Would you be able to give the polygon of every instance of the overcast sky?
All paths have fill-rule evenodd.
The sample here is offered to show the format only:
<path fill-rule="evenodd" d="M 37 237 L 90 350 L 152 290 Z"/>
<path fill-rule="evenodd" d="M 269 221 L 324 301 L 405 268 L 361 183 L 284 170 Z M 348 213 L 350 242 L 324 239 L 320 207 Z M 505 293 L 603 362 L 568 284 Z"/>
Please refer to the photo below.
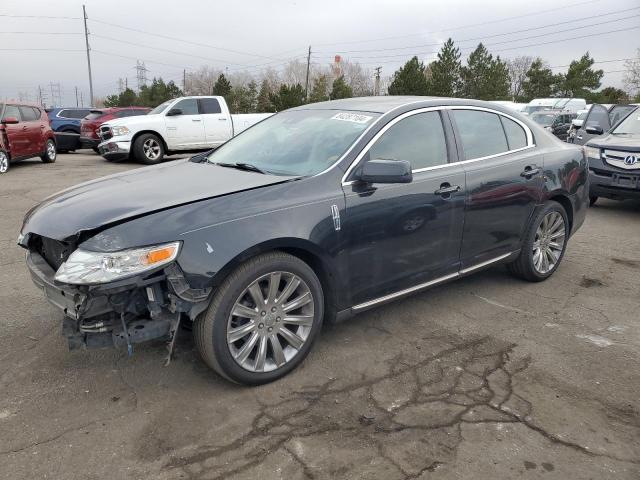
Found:
<path fill-rule="evenodd" d="M 292 57 L 306 58 L 306 49 L 311 45 L 313 62 L 327 64 L 336 53 L 370 68 L 382 65 L 382 76 L 388 76 L 414 54 L 427 63 L 434 58 L 439 43 L 451 36 L 461 49 L 464 57 L 482 40 L 490 51 L 504 58 L 526 55 L 540 56 L 558 71 L 588 50 L 606 73 L 602 85 L 621 87 L 624 62 L 615 60 L 633 57 L 640 44 L 640 3 L 636 0 L 540 0 L 533 2 L 506 0 L 449 0 L 441 2 L 422 0 L 324 0 L 320 1 L 248 0 L 217 1 L 175 0 L 86 0 L 90 36 L 95 95 L 101 97 L 116 91 L 118 78 L 128 77 L 130 86 L 135 84 L 137 59 L 145 61 L 149 77 L 158 76 L 181 83 L 183 68 L 190 70 L 205 64 L 234 71 L 245 69 L 257 75 L 265 64 L 278 68 Z M 89 90 L 82 18 L 82 2 L 71 0 L 0 0 L 0 98 L 17 98 L 21 91 L 35 101 L 39 84 L 51 96 L 50 83 L 60 83 L 63 103 L 75 106 L 75 86 L 81 91 L 86 104 Z M 187 41 L 181 42 L 100 23 L 105 22 Z M 41 18 L 45 16 L 76 18 Z M 39 18 L 16 18 L 21 15 Z"/>

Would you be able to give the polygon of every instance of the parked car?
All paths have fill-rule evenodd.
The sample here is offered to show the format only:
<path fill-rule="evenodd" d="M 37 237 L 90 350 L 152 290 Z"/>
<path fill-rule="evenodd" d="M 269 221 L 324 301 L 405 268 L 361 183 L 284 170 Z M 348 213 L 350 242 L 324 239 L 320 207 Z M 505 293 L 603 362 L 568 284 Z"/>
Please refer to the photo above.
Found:
<path fill-rule="evenodd" d="M 545 110 L 538 111 L 531 114 L 531 119 L 549 131 L 561 140 L 565 140 L 567 139 L 572 119 L 576 118 L 577 114 L 565 111 Z"/>
<path fill-rule="evenodd" d="M 617 104 L 611 105 L 597 104 L 593 104 L 583 122 L 582 127 L 577 130 L 572 142 L 579 145 L 584 145 L 590 140 L 606 133 L 619 122 L 639 107 L 633 104 Z"/>
<path fill-rule="evenodd" d="M 51 123 L 51 127 L 55 132 L 74 133 L 79 135 L 80 133 L 81 120 L 91 112 L 91 108 L 82 108 L 70 107 L 68 108 L 51 108 L 46 110 Z"/>
<path fill-rule="evenodd" d="M 585 146 L 589 161 L 590 193 L 590 203 L 594 204 L 599 197 L 621 200 L 626 199 L 640 199 L 640 111 L 636 110 L 619 123 L 605 136 L 596 137 L 587 142 Z"/>
<path fill-rule="evenodd" d="M 100 135 L 104 141 L 98 147 L 101 155 L 108 160 L 134 159 L 145 164 L 154 164 L 162 162 L 165 155 L 178 152 L 194 152 L 208 150 L 218 147 L 237 134 L 256 123 L 270 116 L 272 114 L 249 114 L 231 115 L 223 96 L 193 96 L 173 99 L 161 104 L 143 117 L 132 117 L 108 121 L 101 126 Z"/>
<path fill-rule="evenodd" d="M 5 104 L 0 103 L 0 174 L 6 173 L 9 169 L 12 162 L 39 156 L 44 163 L 55 163 L 57 153 L 54 134 L 50 126 L 46 112 L 37 106 L 23 103 L 9 102 Z"/>
<path fill-rule="evenodd" d="M 574 113 L 578 111 L 586 108 L 586 103 L 585 99 L 569 98 L 537 98 L 539 99 L 534 99 L 526 105 L 522 111 L 524 114 L 529 115 L 535 112 L 543 110 L 560 110 Z"/>
<path fill-rule="evenodd" d="M 281 112 L 252 127 L 214 151 L 187 159 L 94 180 L 51 196 L 26 214 L 18 241 L 27 251 L 27 264 L 35 283 L 44 290 L 46 298 L 65 313 L 64 330 L 71 347 L 116 345 L 131 348 L 135 342 L 169 336 L 172 346 L 180 319 L 192 323 L 196 347 L 207 364 L 226 378 L 249 385 L 273 381 L 294 369 L 305 358 L 324 321 L 339 321 L 383 303 L 502 263 L 516 275 L 528 281 L 543 281 L 552 275 L 561 262 L 570 236 L 583 224 L 588 204 L 587 163 L 583 150 L 556 140 L 531 120 L 489 102 L 460 99 L 390 96 L 347 99 L 306 105 Z"/>
<path fill-rule="evenodd" d="M 519 103 L 511 101 L 506 101 L 496 100 L 491 102 L 508 108 L 514 111 L 521 112 L 528 105 L 525 103 Z"/>
<path fill-rule="evenodd" d="M 585 119 L 588 113 L 588 110 L 582 110 L 577 112 L 577 116 L 572 120 L 568 132 L 566 141 L 569 143 L 575 143 L 575 136 L 577 131 L 582 127 L 584 119 Z"/>
<path fill-rule="evenodd" d="M 98 145 L 102 141 L 99 135 L 99 128 L 101 124 L 111 120 L 128 117 L 145 115 L 151 111 L 151 108 L 143 107 L 135 107 L 112 107 L 92 110 L 88 115 L 81 120 L 80 127 L 80 143 L 83 148 L 90 148 L 98 152 Z"/>

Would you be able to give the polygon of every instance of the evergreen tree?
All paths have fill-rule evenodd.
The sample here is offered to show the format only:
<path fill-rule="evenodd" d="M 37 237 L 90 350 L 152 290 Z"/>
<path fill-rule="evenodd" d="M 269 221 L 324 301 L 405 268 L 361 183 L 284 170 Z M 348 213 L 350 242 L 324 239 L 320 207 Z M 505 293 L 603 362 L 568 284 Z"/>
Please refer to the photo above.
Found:
<path fill-rule="evenodd" d="M 461 69 L 462 67 L 460 59 L 461 55 L 459 50 L 455 45 L 450 37 L 443 46 L 437 56 L 438 59 L 429 65 L 428 95 L 448 97 L 455 97 L 460 94 L 461 86 Z"/>
<path fill-rule="evenodd" d="M 345 98 L 349 98 L 353 96 L 353 92 L 351 87 L 345 82 L 343 75 L 335 79 L 332 85 L 332 89 L 329 95 L 329 99 L 333 100 Z"/>
<path fill-rule="evenodd" d="M 262 113 L 274 112 L 275 108 L 271 102 L 270 97 L 271 89 L 268 81 L 265 78 L 262 82 L 257 98 L 257 106 L 256 108 L 257 112 Z"/>
<path fill-rule="evenodd" d="M 508 98 L 509 93 L 510 81 L 508 69 L 507 65 L 498 56 L 495 60 L 481 42 L 476 49 L 469 55 L 466 66 L 462 67 L 461 72 L 464 96 L 470 98 L 484 100 L 494 100 L 504 98 Z"/>
<path fill-rule="evenodd" d="M 170 99 L 179 97 L 183 93 L 173 81 L 166 83 L 160 78 L 154 78 L 150 86 L 145 85 L 141 86 L 137 100 L 138 105 L 143 106 L 154 107 Z"/>
<path fill-rule="evenodd" d="M 321 75 L 314 79 L 312 88 L 309 99 L 309 103 L 314 103 L 329 100 L 329 96 L 327 95 L 328 85 L 328 79 L 327 75 Z"/>
<path fill-rule="evenodd" d="M 562 75 L 554 75 L 552 71 L 544 63 L 541 58 L 536 58 L 531 65 L 522 84 L 522 96 L 524 101 L 529 101 L 535 98 L 546 98 L 554 96 L 558 93 L 558 84 L 562 79 Z"/>
<path fill-rule="evenodd" d="M 289 86 L 283 83 L 277 93 L 268 95 L 271 103 L 275 109 L 275 111 L 281 111 L 305 104 L 305 94 L 304 89 L 299 83 L 293 86 Z"/>
<path fill-rule="evenodd" d="M 233 87 L 229 96 L 230 101 L 229 106 L 233 113 L 251 113 L 256 111 L 257 96 L 256 85 L 254 81 L 252 81 L 245 87 L 243 86 Z"/>
<path fill-rule="evenodd" d="M 232 90 L 232 86 L 228 79 L 221 73 L 215 83 L 212 90 L 212 95 L 223 96 L 230 106 L 232 100 L 231 96 Z"/>
<path fill-rule="evenodd" d="M 592 70 L 594 62 L 587 51 L 579 60 L 572 61 L 564 78 L 562 84 L 562 93 L 568 97 L 574 97 L 585 98 L 590 96 L 592 91 L 600 87 L 602 78 L 604 74 L 603 70 Z"/>
<path fill-rule="evenodd" d="M 393 80 L 388 89 L 389 95 L 428 95 L 428 89 L 424 64 L 417 59 L 416 55 L 402 67 L 394 73 Z"/>
<path fill-rule="evenodd" d="M 597 103 L 614 104 L 625 103 L 629 101 L 629 97 L 627 93 L 623 90 L 618 88 L 612 87 L 607 87 L 598 92 L 593 93 L 587 97 L 587 101 L 591 103 Z"/>
<path fill-rule="evenodd" d="M 119 94 L 107 96 L 104 102 L 104 107 L 122 107 L 133 106 L 138 104 L 138 98 L 136 94 L 133 90 L 127 88 Z"/>
<path fill-rule="evenodd" d="M 485 99 L 490 100 L 507 100 L 510 96 L 510 89 L 511 83 L 508 65 L 497 56 L 496 59 L 492 62 L 486 85 L 485 95 Z"/>

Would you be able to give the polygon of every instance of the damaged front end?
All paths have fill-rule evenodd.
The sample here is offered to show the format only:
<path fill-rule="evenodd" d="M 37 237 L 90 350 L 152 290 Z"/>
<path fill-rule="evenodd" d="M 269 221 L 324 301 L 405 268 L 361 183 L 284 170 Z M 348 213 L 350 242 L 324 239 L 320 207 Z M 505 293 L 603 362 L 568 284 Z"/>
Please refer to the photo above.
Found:
<path fill-rule="evenodd" d="M 152 265 L 140 273 L 120 275 L 124 278 L 112 279 L 103 283 L 91 282 L 91 276 L 112 259 L 109 253 L 103 254 L 102 263 L 85 269 L 88 273 L 80 273 L 72 255 L 79 256 L 75 245 L 32 234 L 19 243 L 28 250 L 27 265 L 34 282 L 44 293 L 47 299 L 64 313 L 62 334 L 68 339 L 69 349 L 109 347 L 126 347 L 131 355 L 133 344 L 155 339 L 166 338 L 169 342 L 169 359 L 180 321 L 183 317 L 193 320 L 207 307 L 211 289 L 193 289 L 189 287 L 179 266 L 175 261 L 175 255 L 156 267 Z M 74 278 L 73 282 L 60 281 L 61 278 Z M 138 257 L 128 255 L 135 261 L 142 261 L 138 253 Z M 116 265 L 121 271 L 126 265 Z M 90 280 L 83 284 L 84 277 Z"/>

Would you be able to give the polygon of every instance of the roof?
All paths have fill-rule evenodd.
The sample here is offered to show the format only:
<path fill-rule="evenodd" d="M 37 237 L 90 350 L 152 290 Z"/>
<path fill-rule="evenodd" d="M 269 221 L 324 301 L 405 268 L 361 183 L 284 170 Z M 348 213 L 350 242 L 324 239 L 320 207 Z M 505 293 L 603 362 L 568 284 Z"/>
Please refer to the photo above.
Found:
<path fill-rule="evenodd" d="M 303 105 L 291 110 L 306 110 L 310 109 L 327 110 L 341 110 L 364 111 L 379 113 L 383 114 L 395 109 L 401 107 L 411 104 L 421 104 L 416 106 L 420 108 L 435 106 L 450 105 L 464 105 L 484 107 L 511 114 L 513 111 L 499 104 L 490 102 L 459 98 L 418 96 L 372 96 L 368 97 L 357 97 Z"/>

